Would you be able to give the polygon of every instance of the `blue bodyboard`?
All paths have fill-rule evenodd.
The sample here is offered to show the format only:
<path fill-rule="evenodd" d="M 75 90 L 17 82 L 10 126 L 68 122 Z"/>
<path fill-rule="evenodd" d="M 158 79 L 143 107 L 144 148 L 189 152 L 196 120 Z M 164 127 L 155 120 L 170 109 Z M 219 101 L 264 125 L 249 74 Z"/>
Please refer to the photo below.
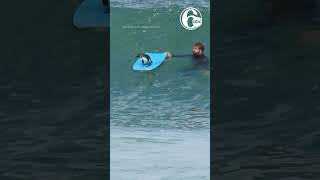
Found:
<path fill-rule="evenodd" d="M 133 66 L 133 70 L 144 71 L 149 71 L 154 69 L 161 65 L 161 64 L 166 58 L 167 54 L 165 53 L 144 53 L 150 56 L 152 63 L 152 64 L 148 66 L 142 63 L 141 58 L 137 59 Z"/>

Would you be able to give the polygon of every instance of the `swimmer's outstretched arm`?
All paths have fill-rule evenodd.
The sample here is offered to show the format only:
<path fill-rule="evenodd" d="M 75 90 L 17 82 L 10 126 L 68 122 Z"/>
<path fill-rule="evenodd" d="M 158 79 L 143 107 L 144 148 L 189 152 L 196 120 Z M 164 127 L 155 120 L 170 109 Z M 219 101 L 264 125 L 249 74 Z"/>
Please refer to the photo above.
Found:
<path fill-rule="evenodd" d="M 173 55 L 173 54 L 169 52 L 165 52 L 167 55 L 166 60 L 171 59 L 173 57 L 188 57 L 192 56 L 192 54 L 178 55 Z"/>
<path fill-rule="evenodd" d="M 173 55 L 173 57 L 190 57 L 194 55 L 191 54 L 186 54 L 182 55 Z"/>

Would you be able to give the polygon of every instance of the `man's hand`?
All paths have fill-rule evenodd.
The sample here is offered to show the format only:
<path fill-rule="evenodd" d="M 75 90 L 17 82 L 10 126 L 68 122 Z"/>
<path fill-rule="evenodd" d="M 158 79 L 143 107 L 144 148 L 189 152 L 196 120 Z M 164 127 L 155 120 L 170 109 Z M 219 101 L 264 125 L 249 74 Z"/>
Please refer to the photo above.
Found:
<path fill-rule="evenodd" d="M 169 59 L 173 57 L 172 53 L 168 52 L 164 52 L 167 54 L 167 59 Z"/>

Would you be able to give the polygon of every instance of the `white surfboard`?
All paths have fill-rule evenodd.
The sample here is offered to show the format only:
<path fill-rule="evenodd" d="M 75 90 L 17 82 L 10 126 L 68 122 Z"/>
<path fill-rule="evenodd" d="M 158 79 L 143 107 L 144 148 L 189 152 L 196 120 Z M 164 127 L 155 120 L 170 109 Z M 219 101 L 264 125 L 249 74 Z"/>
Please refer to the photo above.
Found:
<path fill-rule="evenodd" d="M 110 15 L 109 13 L 105 13 L 105 10 L 103 5 L 102 0 L 84 0 L 80 5 L 74 14 L 73 19 L 73 24 L 78 28 L 105 28 L 109 27 L 110 19 Z"/>

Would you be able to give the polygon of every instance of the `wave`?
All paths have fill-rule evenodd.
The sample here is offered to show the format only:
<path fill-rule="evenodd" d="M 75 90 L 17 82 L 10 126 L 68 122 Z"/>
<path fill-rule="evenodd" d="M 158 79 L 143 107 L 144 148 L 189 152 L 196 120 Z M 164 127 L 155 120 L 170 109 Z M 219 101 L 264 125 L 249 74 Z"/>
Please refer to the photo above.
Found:
<path fill-rule="evenodd" d="M 115 1 L 112 1 L 110 5 L 113 7 L 141 9 L 150 8 L 168 8 L 176 6 L 182 7 L 186 7 L 190 6 L 206 8 L 210 8 L 210 1 L 208 0 L 199 0 L 195 2 L 190 0 L 181 0 L 177 1 L 169 0 L 157 0 L 151 1 L 133 0 L 119 0 Z"/>

